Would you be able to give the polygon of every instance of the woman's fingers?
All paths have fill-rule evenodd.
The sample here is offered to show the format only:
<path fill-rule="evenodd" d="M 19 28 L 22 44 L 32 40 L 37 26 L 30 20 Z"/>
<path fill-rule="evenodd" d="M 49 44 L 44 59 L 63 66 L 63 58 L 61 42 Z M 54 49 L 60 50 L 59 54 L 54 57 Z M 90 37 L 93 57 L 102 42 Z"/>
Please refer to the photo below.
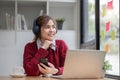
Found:
<path fill-rule="evenodd" d="M 49 67 L 43 64 L 43 63 L 40 63 L 40 65 L 38 64 L 38 67 L 41 73 L 42 72 L 43 74 L 56 74 L 58 72 L 58 69 L 56 69 L 52 63 L 48 62 Z M 40 65 L 42 65 L 40 66 Z M 41 67 L 41 66 L 43 66 Z"/>
<path fill-rule="evenodd" d="M 41 73 L 46 74 L 48 73 L 46 69 L 42 67 L 38 64 L 38 67 Z"/>
<path fill-rule="evenodd" d="M 49 68 L 47 67 L 49 66 L 47 66 L 42 63 L 39 64 L 45 69 Z"/>
<path fill-rule="evenodd" d="M 48 65 L 52 68 L 54 68 L 54 65 L 52 63 L 48 62 Z"/>

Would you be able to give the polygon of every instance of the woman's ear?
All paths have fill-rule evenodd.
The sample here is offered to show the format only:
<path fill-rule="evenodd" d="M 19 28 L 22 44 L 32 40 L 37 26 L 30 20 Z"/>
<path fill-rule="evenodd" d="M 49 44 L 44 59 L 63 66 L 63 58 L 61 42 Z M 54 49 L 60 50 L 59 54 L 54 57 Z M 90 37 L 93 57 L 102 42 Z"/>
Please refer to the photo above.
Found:
<path fill-rule="evenodd" d="M 56 32 L 57 34 L 58 30 L 56 27 Z"/>

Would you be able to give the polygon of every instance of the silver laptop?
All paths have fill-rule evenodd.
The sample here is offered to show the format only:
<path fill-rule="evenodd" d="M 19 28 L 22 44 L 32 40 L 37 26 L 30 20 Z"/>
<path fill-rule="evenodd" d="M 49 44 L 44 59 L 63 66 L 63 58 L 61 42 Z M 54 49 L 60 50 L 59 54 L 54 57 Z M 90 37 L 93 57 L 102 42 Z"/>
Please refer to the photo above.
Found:
<path fill-rule="evenodd" d="M 103 66 L 105 57 L 105 53 L 104 51 L 96 50 L 69 50 L 67 53 L 67 55 L 65 61 L 63 75 L 58 76 L 54 76 L 54 77 L 59 78 L 103 78 L 104 76 Z"/>

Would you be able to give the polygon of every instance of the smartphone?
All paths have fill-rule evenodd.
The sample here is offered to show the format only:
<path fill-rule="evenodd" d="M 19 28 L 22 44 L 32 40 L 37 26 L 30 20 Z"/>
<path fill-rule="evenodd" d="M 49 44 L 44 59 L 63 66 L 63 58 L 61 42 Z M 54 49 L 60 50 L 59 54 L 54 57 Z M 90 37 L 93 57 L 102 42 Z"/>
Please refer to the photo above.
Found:
<path fill-rule="evenodd" d="M 48 59 L 46 58 L 41 58 L 40 60 L 39 58 L 39 63 L 43 63 L 45 65 L 49 67 L 48 63 Z M 44 68 L 43 66 L 39 64 L 40 66 Z"/>

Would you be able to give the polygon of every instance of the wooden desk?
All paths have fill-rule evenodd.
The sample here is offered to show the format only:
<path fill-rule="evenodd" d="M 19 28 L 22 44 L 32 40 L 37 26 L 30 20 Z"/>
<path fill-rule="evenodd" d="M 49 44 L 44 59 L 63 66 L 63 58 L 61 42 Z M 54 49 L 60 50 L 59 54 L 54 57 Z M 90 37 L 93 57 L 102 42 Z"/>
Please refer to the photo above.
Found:
<path fill-rule="evenodd" d="M 61 79 L 51 78 L 39 77 L 26 77 L 18 78 L 14 78 L 10 76 L 0 76 L 0 80 L 116 80 L 114 79 L 105 78 L 103 79 Z"/>

